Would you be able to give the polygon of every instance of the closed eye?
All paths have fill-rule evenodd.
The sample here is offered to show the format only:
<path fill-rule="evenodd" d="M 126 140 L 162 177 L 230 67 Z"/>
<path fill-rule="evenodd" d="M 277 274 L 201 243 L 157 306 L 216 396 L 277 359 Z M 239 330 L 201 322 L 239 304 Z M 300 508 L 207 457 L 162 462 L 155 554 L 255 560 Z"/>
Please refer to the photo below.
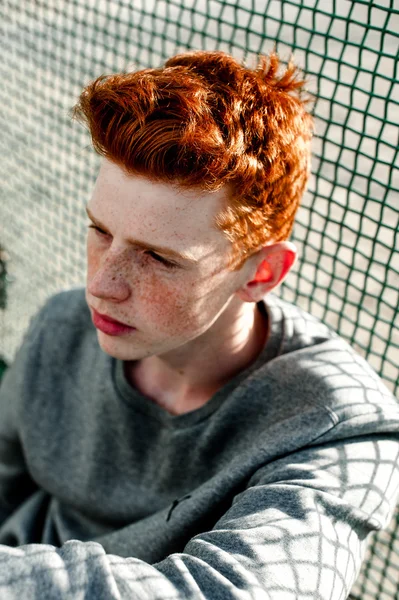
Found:
<path fill-rule="evenodd" d="M 102 235 L 109 235 L 104 231 L 102 230 L 97 226 L 93 224 L 89 224 L 91 225 L 88 225 L 88 228 L 94 229 L 96 232 Z"/>
<path fill-rule="evenodd" d="M 146 251 L 145 254 L 153 259 L 158 262 L 162 264 L 168 268 L 176 268 L 179 266 L 178 265 L 167 260 L 153 251 Z"/>

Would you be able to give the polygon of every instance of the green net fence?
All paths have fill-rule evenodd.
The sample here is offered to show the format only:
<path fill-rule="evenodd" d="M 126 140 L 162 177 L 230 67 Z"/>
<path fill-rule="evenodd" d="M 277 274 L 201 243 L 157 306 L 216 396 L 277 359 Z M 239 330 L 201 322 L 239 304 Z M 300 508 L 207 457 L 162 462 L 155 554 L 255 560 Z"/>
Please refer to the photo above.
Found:
<path fill-rule="evenodd" d="M 399 6 L 395 0 L 63 0 L 3 0 L 0 4 L 0 182 L 0 244 L 7 252 L 7 304 L 0 309 L 0 355 L 11 363 L 31 316 L 53 292 L 85 284 L 85 205 L 91 192 L 100 159 L 92 152 L 87 133 L 68 116 L 84 83 L 102 73 L 159 65 L 166 58 L 184 49 L 221 49 L 253 65 L 259 52 L 269 52 L 274 46 L 287 61 L 291 53 L 309 77 L 309 89 L 315 96 L 316 137 L 313 148 L 313 174 L 298 217 L 293 237 L 302 259 L 279 293 L 324 320 L 364 356 L 395 393 L 399 385 L 399 249 L 398 72 Z M 354 598 L 383 600 L 398 597 L 399 565 L 399 516 L 394 517 L 389 530 L 372 538 L 362 572 L 352 592 Z"/>

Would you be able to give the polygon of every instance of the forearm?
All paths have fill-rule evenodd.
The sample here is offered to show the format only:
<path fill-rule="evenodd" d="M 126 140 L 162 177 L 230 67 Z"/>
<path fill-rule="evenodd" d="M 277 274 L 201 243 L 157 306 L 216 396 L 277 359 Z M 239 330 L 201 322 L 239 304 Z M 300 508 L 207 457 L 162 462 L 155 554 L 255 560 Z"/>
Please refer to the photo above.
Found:
<path fill-rule="evenodd" d="M 75 600 L 153 600 L 157 599 L 190 600 L 305 600 L 310 597 L 326 600 L 341 600 L 347 596 L 359 571 L 367 534 L 386 525 L 395 507 L 399 483 L 398 459 L 399 444 L 397 439 L 351 440 L 344 444 L 322 446 L 298 452 L 260 470 L 244 491 L 236 496 L 230 508 L 214 526 L 212 530 L 203 532 L 191 539 L 181 553 L 173 553 L 160 562 L 152 565 L 138 559 L 107 555 L 100 543 L 69 541 L 59 548 L 47 545 L 31 545 L 14 548 L 0 547 L 0 596 L 2 600 L 47 599 L 61 598 Z"/>

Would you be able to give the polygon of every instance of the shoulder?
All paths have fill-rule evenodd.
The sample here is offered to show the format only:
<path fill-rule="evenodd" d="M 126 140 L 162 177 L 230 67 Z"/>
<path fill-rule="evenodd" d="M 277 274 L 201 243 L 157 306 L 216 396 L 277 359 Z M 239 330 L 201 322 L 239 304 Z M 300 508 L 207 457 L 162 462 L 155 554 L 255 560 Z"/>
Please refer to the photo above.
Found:
<path fill-rule="evenodd" d="M 272 322 L 278 322 L 281 330 L 281 341 L 279 351 L 280 354 L 289 353 L 305 347 L 312 347 L 328 340 L 339 337 L 330 328 L 316 317 L 307 312 L 298 306 L 282 299 L 272 294 L 266 296 L 265 303 Z"/>
<path fill-rule="evenodd" d="M 399 431 L 399 404 L 369 364 L 349 344 L 316 318 L 294 305 L 274 297 L 270 304 L 272 314 L 280 314 L 283 324 L 282 328 L 283 336 L 278 356 L 264 366 L 268 379 L 273 381 L 281 402 L 294 402 L 301 406 L 312 405 L 328 413 L 334 424 L 335 428 L 356 435 L 368 434 L 377 431 Z"/>
<path fill-rule="evenodd" d="M 86 302 L 84 288 L 75 288 L 73 289 L 59 292 L 47 299 L 31 320 L 29 330 L 40 330 L 43 336 L 46 332 L 46 328 L 50 327 L 53 337 L 57 337 L 57 332 L 68 333 L 68 337 L 81 334 L 88 329 L 92 329 L 90 312 Z"/>
<path fill-rule="evenodd" d="M 38 311 L 31 320 L 29 328 L 25 336 L 24 345 L 30 347 L 35 357 L 35 362 L 45 366 L 48 362 L 53 364 L 58 360 L 64 364 L 80 355 L 88 346 L 92 347 L 96 337 L 95 329 L 91 321 L 90 312 L 85 299 L 85 288 L 76 288 L 70 290 L 57 293 L 49 298 Z"/>
<path fill-rule="evenodd" d="M 95 329 L 91 322 L 90 312 L 85 301 L 85 290 L 80 288 L 58 293 L 48 299 L 44 303 L 31 319 L 23 340 L 12 363 L 1 382 L 1 399 L 3 414 L 5 405 L 13 406 L 13 422 L 26 423 L 30 420 L 37 425 L 37 421 L 33 414 L 41 403 L 45 408 L 57 398 L 57 406 L 61 405 L 61 389 L 70 389 L 78 380 L 82 371 L 90 368 L 93 363 L 98 363 L 99 348 Z"/>
<path fill-rule="evenodd" d="M 62 323 L 71 321 L 75 323 L 87 324 L 87 320 L 91 316 L 85 298 L 85 289 L 81 287 L 59 292 L 49 298 L 44 304 L 38 313 L 41 318 L 58 321 Z"/>

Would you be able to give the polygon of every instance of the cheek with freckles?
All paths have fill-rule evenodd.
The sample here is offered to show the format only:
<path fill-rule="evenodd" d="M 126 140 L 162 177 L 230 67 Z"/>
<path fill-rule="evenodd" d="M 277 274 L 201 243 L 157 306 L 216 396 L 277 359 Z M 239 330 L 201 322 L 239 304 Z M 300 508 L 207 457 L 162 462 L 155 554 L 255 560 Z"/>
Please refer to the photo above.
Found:
<path fill-rule="evenodd" d="M 136 290 L 132 289 L 132 293 L 136 298 L 136 303 L 133 298 L 133 304 L 140 308 L 141 316 L 156 335 L 178 337 L 191 336 L 201 331 L 207 320 L 206 299 L 209 295 L 209 285 L 205 285 L 198 282 L 198 278 L 185 273 L 165 278 L 151 274 L 142 278 Z"/>
<path fill-rule="evenodd" d="M 87 248 L 86 252 L 87 256 L 87 273 L 86 280 L 88 284 L 93 277 L 97 270 L 99 265 L 99 258 L 97 258 L 97 254 L 88 242 L 87 244 Z"/>

